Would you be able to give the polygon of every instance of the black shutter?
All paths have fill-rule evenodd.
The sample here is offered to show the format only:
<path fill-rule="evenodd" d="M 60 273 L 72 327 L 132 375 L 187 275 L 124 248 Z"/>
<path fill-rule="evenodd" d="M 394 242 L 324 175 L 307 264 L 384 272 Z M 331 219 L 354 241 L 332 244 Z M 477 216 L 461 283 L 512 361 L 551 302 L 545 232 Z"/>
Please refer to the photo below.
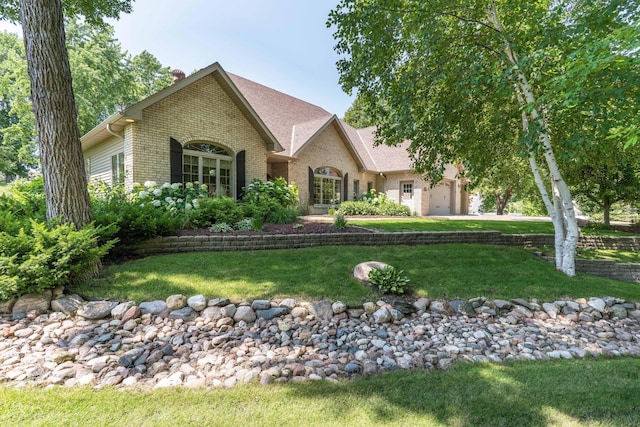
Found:
<path fill-rule="evenodd" d="M 182 146 L 178 141 L 173 138 L 170 138 L 170 183 L 182 183 L 183 179 L 183 150 Z"/>
<path fill-rule="evenodd" d="M 348 201 L 349 199 L 348 194 L 348 184 L 349 174 L 347 173 L 345 173 L 343 179 L 343 186 L 344 190 L 342 198 L 341 202 L 342 201 Z"/>
<path fill-rule="evenodd" d="M 308 171 L 308 182 L 309 200 L 309 204 L 310 206 L 314 204 L 314 171 L 309 166 Z"/>
<path fill-rule="evenodd" d="M 236 154 L 236 195 L 237 199 L 241 199 L 244 194 L 244 190 L 246 186 L 246 151 L 242 150 Z"/>

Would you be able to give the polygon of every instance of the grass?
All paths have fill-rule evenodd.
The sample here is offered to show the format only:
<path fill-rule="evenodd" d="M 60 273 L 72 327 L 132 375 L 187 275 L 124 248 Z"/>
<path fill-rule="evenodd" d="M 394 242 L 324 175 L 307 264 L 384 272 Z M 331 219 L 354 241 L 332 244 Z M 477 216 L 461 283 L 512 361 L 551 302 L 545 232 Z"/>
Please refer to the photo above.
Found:
<path fill-rule="evenodd" d="M 87 388 L 19 389 L 0 387 L 0 425 L 59 426 L 75 425 L 92 426 L 117 425 L 146 426 L 198 425 L 219 426 L 237 425 L 250 426 L 277 425 L 340 426 L 344 425 L 443 426 L 623 426 L 640 425 L 640 359 L 620 358 L 495 364 L 460 364 L 448 371 L 397 372 L 336 383 L 314 382 L 291 384 L 277 384 L 266 387 L 255 384 L 238 386 L 230 390 L 199 390 L 177 389 L 129 392 L 106 389 L 99 391 Z"/>
<path fill-rule="evenodd" d="M 416 296 L 435 298 L 470 298 L 480 296 L 505 299 L 516 298 L 537 298 L 545 302 L 568 297 L 574 298 L 609 295 L 640 302 L 640 285 L 585 275 L 570 278 L 556 271 L 555 267 L 524 249 L 510 246 L 445 244 L 440 245 L 362 247 L 354 246 L 319 247 L 287 250 L 273 250 L 246 252 L 217 252 L 174 254 L 150 257 L 110 267 L 97 279 L 86 282 L 73 291 L 96 297 L 107 297 L 138 302 L 165 298 L 173 294 L 195 295 L 202 294 L 210 298 L 227 297 L 235 301 L 292 297 L 305 300 L 340 300 L 348 304 L 358 304 L 365 300 L 375 300 L 379 297 L 368 287 L 362 285 L 352 277 L 353 268 L 360 262 L 373 260 L 382 261 L 406 272 Z"/>
<path fill-rule="evenodd" d="M 408 219 L 368 220 L 352 219 L 348 221 L 348 225 L 355 225 L 387 232 L 428 231 L 496 231 L 506 234 L 554 234 L 552 222 L 536 221 L 479 220 L 440 219 L 432 218 L 406 218 Z M 580 230 L 584 235 L 609 235 L 618 236 L 631 235 L 628 233 L 600 228 L 585 227 Z"/>

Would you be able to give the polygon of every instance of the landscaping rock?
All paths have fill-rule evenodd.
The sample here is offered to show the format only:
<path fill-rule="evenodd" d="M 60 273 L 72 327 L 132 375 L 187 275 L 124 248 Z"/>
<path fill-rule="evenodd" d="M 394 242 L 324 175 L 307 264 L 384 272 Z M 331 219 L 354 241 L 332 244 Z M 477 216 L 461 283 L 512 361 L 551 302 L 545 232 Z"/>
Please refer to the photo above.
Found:
<path fill-rule="evenodd" d="M 187 305 L 194 310 L 199 312 L 200 311 L 207 307 L 207 301 L 204 295 L 196 295 L 187 299 Z"/>
<path fill-rule="evenodd" d="M 187 297 L 181 294 L 176 294 L 178 295 L 173 295 L 169 296 L 166 300 L 167 310 L 172 311 L 178 310 L 183 308 L 187 306 Z"/>
<path fill-rule="evenodd" d="M 332 305 L 330 301 L 325 300 L 323 301 L 317 302 L 310 305 L 308 310 L 310 314 L 318 318 L 325 319 L 330 319 L 333 315 Z"/>
<path fill-rule="evenodd" d="M 12 316 L 14 320 L 17 320 L 26 317 L 27 313 L 32 312 L 43 313 L 49 310 L 52 298 L 52 290 L 48 290 L 40 294 L 26 294 L 16 300 L 12 308 Z"/>
<path fill-rule="evenodd" d="M 223 316 L 221 310 L 222 312 L 221 307 L 215 306 L 209 306 L 201 312 L 201 316 L 205 318 L 213 320 L 217 320 L 223 317 L 227 317 L 228 316 Z"/>
<path fill-rule="evenodd" d="M 587 303 L 588 305 L 596 310 L 601 313 L 603 313 L 606 307 L 606 304 L 604 300 L 600 298 L 591 298 Z"/>
<path fill-rule="evenodd" d="M 353 271 L 353 275 L 355 279 L 361 282 L 366 284 L 370 284 L 369 277 L 369 273 L 374 269 L 382 269 L 388 266 L 388 264 L 376 261 L 368 261 L 356 265 Z"/>
<path fill-rule="evenodd" d="M 334 314 L 339 314 L 344 312 L 347 311 L 347 305 L 340 301 L 339 301 L 332 303 L 332 310 Z"/>
<path fill-rule="evenodd" d="M 281 307 L 287 308 L 290 310 L 291 310 L 296 307 L 296 300 L 292 298 L 286 298 L 281 301 L 279 305 Z"/>
<path fill-rule="evenodd" d="M 242 321 L 246 323 L 250 323 L 256 321 L 256 314 L 252 308 L 248 306 L 241 306 L 237 308 L 237 309 L 233 317 L 233 321 L 238 322 Z"/>
<path fill-rule="evenodd" d="M 139 306 L 140 310 L 142 314 L 149 314 L 156 315 L 161 313 L 167 310 L 167 305 L 165 301 L 157 300 L 156 301 L 146 302 L 142 302 Z"/>
<path fill-rule="evenodd" d="M 111 317 L 115 319 L 121 320 L 125 314 L 130 308 L 135 306 L 135 302 L 133 301 L 127 301 L 129 302 L 124 302 L 117 305 L 112 309 L 111 313 Z M 52 303 L 52 308 L 53 306 L 53 301 Z"/>
<path fill-rule="evenodd" d="M 390 322 L 392 318 L 392 314 L 391 313 L 387 307 L 381 307 L 381 308 L 374 312 L 373 314 L 373 318 L 376 323 L 386 323 Z"/>
<path fill-rule="evenodd" d="M 449 302 L 449 305 L 453 311 L 454 314 L 461 314 L 466 315 L 470 317 L 474 317 L 476 313 L 473 307 L 469 302 L 462 300 L 453 300 Z"/>
<path fill-rule="evenodd" d="M 277 307 L 264 310 L 255 310 L 256 315 L 258 318 L 262 318 L 268 320 L 274 319 L 274 318 L 282 316 L 288 313 L 289 309 L 281 307 Z"/>
<path fill-rule="evenodd" d="M 172 319 L 180 319 L 185 321 L 189 321 L 194 319 L 195 318 L 197 313 L 196 312 L 193 308 L 189 307 L 183 307 L 183 308 L 169 312 L 169 318 Z"/>
<path fill-rule="evenodd" d="M 213 306 L 217 306 L 220 307 L 228 305 L 230 302 L 228 298 L 217 298 L 209 301 L 208 304 L 209 307 Z"/>
<path fill-rule="evenodd" d="M 619 319 L 624 319 L 628 317 L 628 314 L 626 309 L 623 305 L 619 304 L 614 304 L 611 308 L 611 312 L 613 317 L 617 317 Z"/>
<path fill-rule="evenodd" d="M 270 301 L 266 300 L 254 300 L 251 305 L 252 310 L 266 310 L 271 308 L 271 304 Z"/>
<path fill-rule="evenodd" d="M 112 301 L 93 301 L 87 303 L 79 310 L 77 314 L 82 317 L 89 320 L 94 320 L 103 319 L 111 315 L 111 310 L 119 303 Z"/>
<path fill-rule="evenodd" d="M 15 298 L 4 301 L 0 301 L 0 315 L 5 314 L 11 314 L 15 303 L 18 300 Z"/>
<path fill-rule="evenodd" d="M 413 304 L 416 309 L 417 310 L 422 311 L 426 311 L 428 308 L 431 302 L 429 299 L 425 298 L 418 298 L 420 299 L 416 300 Z"/>
<path fill-rule="evenodd" d="M 79 295 L 74 294 L 72 295 L 64 295 L 58 298 L 51 301 L 51 309 L 55 311 L 64 313 L 70 315 L 74 315 L 82 308 L 84 301 Z"/>

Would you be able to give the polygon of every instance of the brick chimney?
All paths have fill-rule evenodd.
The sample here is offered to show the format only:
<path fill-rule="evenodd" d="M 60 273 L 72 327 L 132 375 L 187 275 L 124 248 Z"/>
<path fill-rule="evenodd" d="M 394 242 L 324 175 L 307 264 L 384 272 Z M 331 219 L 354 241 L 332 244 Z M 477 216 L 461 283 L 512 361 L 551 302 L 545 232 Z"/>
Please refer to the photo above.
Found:
<path fill-rule="evenodd" d="M 174 84 L 184 79 L 185 78 L 185 74 L 182 70 L 176 69 L 172 71 L 173 78 L 173 82 Z"/>

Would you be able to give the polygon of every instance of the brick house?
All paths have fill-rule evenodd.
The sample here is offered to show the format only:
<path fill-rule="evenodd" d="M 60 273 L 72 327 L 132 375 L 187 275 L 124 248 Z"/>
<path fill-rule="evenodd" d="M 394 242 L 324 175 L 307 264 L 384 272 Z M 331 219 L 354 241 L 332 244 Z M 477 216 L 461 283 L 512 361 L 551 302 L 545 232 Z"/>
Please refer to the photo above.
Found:
<path fill-rule="evenodd" d="M 133 182 L 155 181 L 159 183 L 199 181 L 208 185 L 211 195 L 237 198 L 246 184 L 255 178 L 266 179 L 281 177 L 298 185 L 301 205 L 312 213 L 324 213 L 330 207 L 374 189 L 409 207 L 415 215 L 467 214 L 468 196 L 454 166 L 447 167 L 442 181 L 432 188 L 412 170 L 406 147 L 373 146 L 375 128 L 355 129 L 324 109 L 225 71 L 217 62 L 175 83 L 161 91 L 111 116 L 81 138 L 89 180 L 101 180 L 112 183 L 123 182 L 130 187 Z"/>

